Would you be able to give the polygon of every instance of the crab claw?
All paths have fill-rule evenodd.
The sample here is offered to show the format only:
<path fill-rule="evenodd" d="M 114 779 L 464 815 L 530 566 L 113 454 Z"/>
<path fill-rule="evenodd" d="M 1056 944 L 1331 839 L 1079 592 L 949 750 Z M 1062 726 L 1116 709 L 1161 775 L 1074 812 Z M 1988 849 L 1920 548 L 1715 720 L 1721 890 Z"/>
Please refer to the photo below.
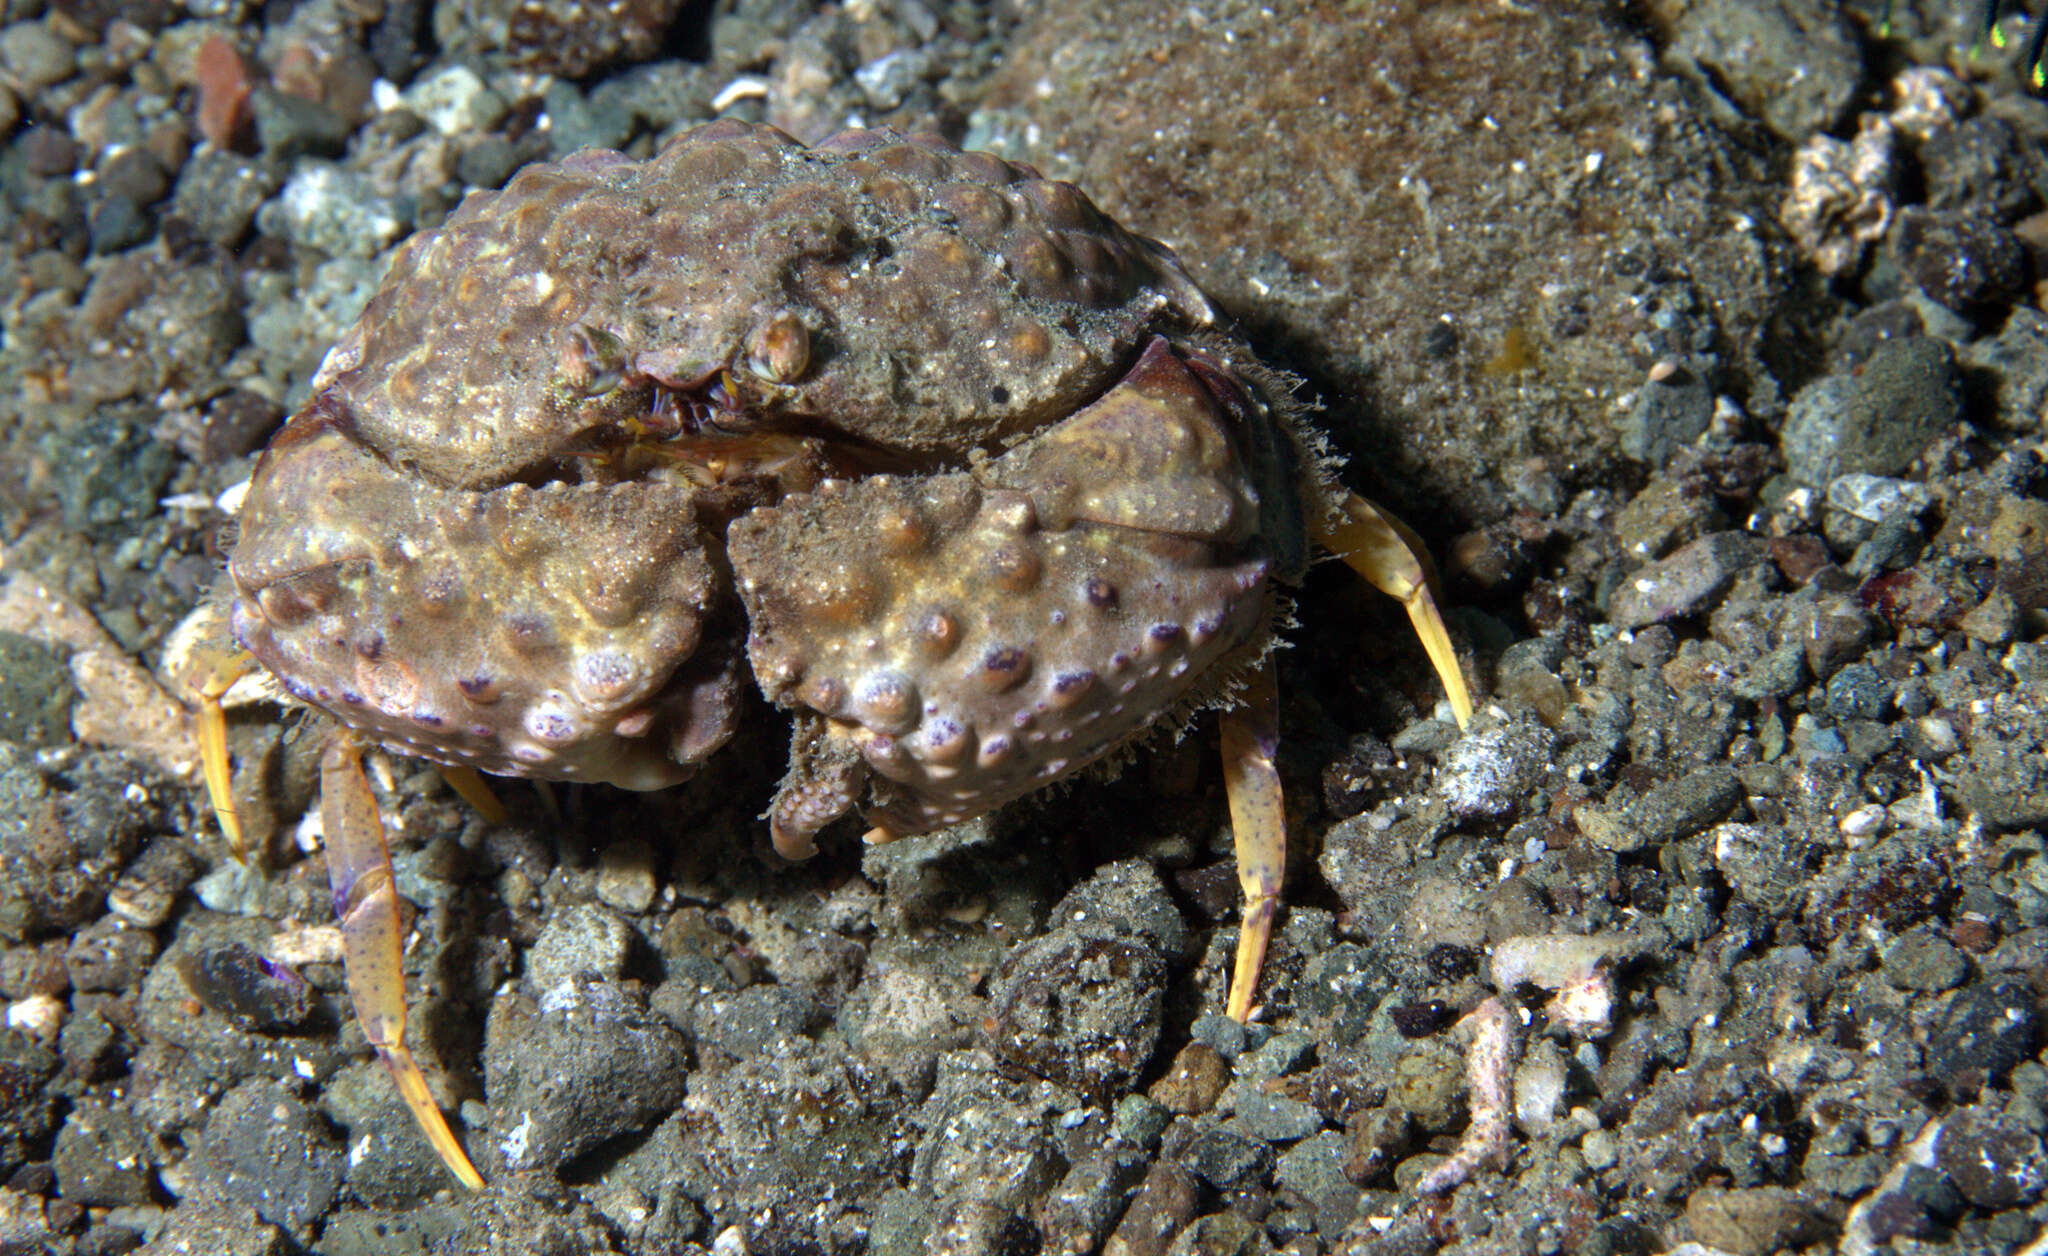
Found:
<path fill-rule="evenodd" d="M 374 797 L 362 769 L 361 746 L 354 738 L 338 734 L 323 753 L 321 816 L 326 837 L 330 884 L 343 936 L 347 982 L 357 1018 L 420 1127 L 449 1170 L 469 1189 L 482 1189 L 484 1181 L 455 1138 L 404 1041 L 406 1006 L 401 962 L 404 929 L 390 859 Z"/>
<path fill-rule="evenodd" d="M 1468 726 L 1474 706 L 1431 589 L 1433 578 L 1422 543 L 1406 526 L 1362 497 L 1346 493 L 1338 503 L 1339 518 L 1318 528 L 1317 540 L 1385 594 L 1400 600 L 1444 687 L 1460 728 Z"/>

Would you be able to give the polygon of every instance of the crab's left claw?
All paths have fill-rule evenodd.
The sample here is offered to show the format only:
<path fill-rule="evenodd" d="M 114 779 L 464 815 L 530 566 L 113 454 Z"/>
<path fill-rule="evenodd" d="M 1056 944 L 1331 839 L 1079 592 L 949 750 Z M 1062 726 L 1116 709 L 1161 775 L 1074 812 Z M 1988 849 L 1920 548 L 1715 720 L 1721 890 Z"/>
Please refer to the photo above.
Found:
<path fill-rule="evenodd" d="M 376 801 L 362 769 L 360 744 L 345 734 L 337 734 L 323 753 L 321 816 L 326 841 L 330 884 L 342 932 L 347 982 L 357 1018 L 424 1133 L 450 1171 L 469 1189 L 482 1189 L 485 1182 L 451 1132 L 404 1040 L 406 1012 L 402 965 L 403 928 L 401 907 Z"/>
<path fill-rule="evenodd" d="M 1262 659 L 1245 678 L 1241 705 L 1224 713 L 1220 722 L 1225 778 L 1239 877 L 1245 904 L 1225 1015 L 1242 1023 L 1249 1018 L 1284 875 L 1286 853 L 1282 788 L 1275 764 L 1277 745 L 1277 688 L 1270 659 Z"/>
<path fill-rule="evenodd" d="M 1345 494 L 1339 505 L 1339 518 L 1320 527 L 1316 539 L 1381 591 L 1401 601 L 1441 681 L 1460 728 L 1468 726 L 1474 710 L 1471 697 L 1431 589 L 1432 575 L 1421 540 L 1407 527 L 1369 501 L 1354 494 Z"/>
<path fill-rule="evenodd" d="M 222 833 L 228 839 L 234 859 L 239 863 L 246 861 L 245 838 L 232 794 L 223 697 L 244 676 L 253 669 L 253 659 L 247 652 L 238 651 L 215 666 L 199 687 L 197 731 L 204 781 Z"/>

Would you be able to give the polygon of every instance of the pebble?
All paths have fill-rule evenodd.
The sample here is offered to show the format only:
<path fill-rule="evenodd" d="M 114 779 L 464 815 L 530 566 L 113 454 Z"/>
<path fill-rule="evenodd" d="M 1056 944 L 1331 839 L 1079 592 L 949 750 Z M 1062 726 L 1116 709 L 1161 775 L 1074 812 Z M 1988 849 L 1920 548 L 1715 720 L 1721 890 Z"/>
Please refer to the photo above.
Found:
<path fill-rule="evenodd" d="M 319 1008 L 315 995 L 304 979 L 288 967 L 272 962 L 241 942 L 181 953 L 174 963 L 191 992 L 210 1009 L 227 1017 L 236 1027 L 250 1033 L 281 1033 L 303 1027 Z"/>
<path fill-rule="evenodd" d="M 616 985 L 574 978 L 549 987 L 537 1001 L 519 993 L 495 999 L 486 1025 L 483 1061 L 497 1151 L 514 1171 L 558 1170 L 573 1159 L 625 1134 L 650 1128 L 683 1100 L 689 1049 L 681 1034 Z"/>
<path fill-rule="evenodd" d="M 489 130 L 503 117 L 509 106 L 468 66 L 454 65 L 413 83 L 402 95 L 404 107 L 423 120 L 440 134 L 451 137 L 480 134 Z"/>
<path fill-rule="evenodd" d="M 46 778 L 19 747 L 0 742 L 0 936 L 17 941 L 52 930 L 68 931 L 99 915 L 123 863 L 136 851 L 149 831 L 161 825 L 160 806 L 138 780 L 135 770 L 116 754 L 95 754 L 76 763 L 58 783 Z"/>
<path fill-rule="evenodd" d="M 1164 1256 L 1171 1242 L 1193 1219 L 1198 1208 L 1200 1185 L 1188 1171 L 1172 1161 L 1163 1159 L 1155 1162 L 1112 1235 L 1104 1250 L 1124 1256 Z"/>
<path fill-rule="evenodd" d="M 395 199 L 379 194 L 370 176 L 327 163 L 304 162 L 285 184 L 281 192 L 258 210 L 255 218 L 258 228 L 266 234 L 280 236 L 329 256 L 372 257 L 394 241 L 409 226 L 409 216 Z"/>
<path fill-rule="evenodd" d="M 1913 520 L 1926 511 L 1933 501 L 1932 491 L 1922 483 L 1860 473 L 1838 476 L 1828 484 L 1826 501 L 1829 507 L 1870 523 L 1879 524 L 1898 519 Z"/>
<path fill-rule="evenodd" d="M 1345 1172 L 1350 1153 L 1346 1137 L 1331 1130 L 1311 1135 L 1278 1156 L 1274 1170 L 1275 1186 L 1301 1194 L 1314 1210 L 1318 1229 L 1326 1236 L 1342 1234 L 1357 1212 L 1363 1193 Z"/>
<path fill-rule="evenodd" d="M 609 843 L 599 855 L 595 891 L 600 901 L 620 912 L 634 914 L 645 912 L 652 904 L 658 888 L 654 865 L 654 853 L 650 844 L 638 838 L 626 838 Z"/>
<path fill-rule="evenodd" d="M 233 248 L 246 237 L 260 208 L 279 188 L 279 177 L 273 164 L 219 148 L 205 147 L 191 155 L 179 173 L 167 212 L 190 224 L 202 238 L 223 248 Z"/>
<path fill-rule="evenodd" d="M 1113 1119 L 1119 1137 L 1137 1146 L 1154 1149 L 1174 1114 L 1169 1109 L 1147 1095 L 1133 1093 L 1118 1099 L 1113 1110 Z"/>
<path fill-rule="evenodd" d="M 2048 314 L 2024 306 L 2014 309 L 1998 335 L 1980 339 L 1963 348 L 1962 360 L 1990 389 L 1987 419 L 2004 430 L 2018 432 L 2035 431 L 2048 421 Z"/>
<path fill-rule="evenodd" d="M 1803 483 L 1820 486 L 1851 472 L 1891 477 L 1909 464 L 1935 436 L 1954 427 L 1961 417 L 1961 396 L 1951 352 L 1945 343 L 1928 336 L 1908 335 L 1880 342 L 1860 372 L 1828 375 L 1802 389 L 1794 399 L 1779 440 L 1791 475 Z"/>
<path fill-rule="evenodd" d="M 2032 179 L 2039 162 L 2038 149 L 2005 118 L 1986 114 L 1936 129 L 1920 144 L 1917 155 L 1927 187 L 1927 201 L 1934 209 L 1970 209 L 2007 224 L 2039 205 L 2041 196 Z"/>
<path fill-rule="evenodd" d="M 145 929 L 152 929 L 164 923 L 178 899 L 197 877 L 200 865 L 187 839 L 166 834 L 151 841 L 114 883 L 106 898 L 108 909 L 129 923 Z"/>
<path fill-rule="evenodd" d="M 1706 0 L 1682 10 L 1672 32 L 1672 55 L 1695 63 L 1694 72 L 1710 76 L 1715 90 L 1729 93 L 1745 112 L 1758 119 L 1782 138 L 1797 143 L 1840 122 L 1855 99 L 1855 85 L 1863 72 L 1857 33 L 1839 13 L 1816 5 L 1756 5 L 1739 0 Z"/>
<path fill-rule="evenodd" d="M 87 1099 L 74 1106 L 57 1135 L 51 1160 L 63 1198 L 99 1208 L 150 1203 L 153 1177 L 148 1133 L 132 1108 Z"/>
<path fill-rule="evenodd" d="M 1635 629 L 1695 615 L 1708 610 L 1743 570 L 1768 560 L 1768 546 L 1764 539 L 1740 532 L 1726 531 L 1702 536 L 1661 561 L 1649 564 L 1626 578 L 1612 594 L 1608 618 L 1618 629 Z"/>
<path fill-rule="evenodd" d="M 76 61 L 74 47 L 42 22 L 23 21 L 10 24 L 0 31 L 0 67 L 4 67 L 16 88 L 31 95 L 69 78 L 75 73 Z"/>
<path fill-rule="evenodd" d="M 65 665 L 49 647 L 34 639 L 16 632 L 0 630 L 0 739 L 30 747 L 56 746 L 71 739 L 70 714 L 79 697 Z"/>
<path fill-rule="evenodd" d="M 1627 456 L 1655 467 L 1662 466 L 1679 449 L 1690 446 L 1710 428 L 1715 408 L 1715 392 L 1704 375 L 1683 370 L 1671 379 L 1646 382 L 1638 390 L 1621 428 L 1621 448 Z"/>
<path fill-rule="evenodd" d="M 1893 225 L 1888 242 L 1896 251 L 1900 268 L 1929 298 L 1948 310 L 1967 314 L 2006 303 L 2026 290 L 2030 269 L 2023 249 L 2009 230 L 1972 212 L 1943 210 L 1914 206 L 1901 210 Z"/>
<path fill-rule="evenodd" d="M 1228 1130 L 1212 1128 L 1197 1134 L 1181 1158 L 1186 1167 L 1200 1179 L 1219 1191 L 1226 1191 L 1259 1185 L 1271 1171 L 1275 1160 L 1273 1151 L 1266 1143 Z"/>
<path fill-rule="evenodd" d="M 879 110 L 892 110 L 901 105 L 917 84 L 929 74 L 933 67 L 933 54 L 924 48 L 906 48 L 897 50 L 860 66 L 854 72 L 854 78 L 872 107 Z"/>
<path fill-rule="evenodd" d="M 1977 1208 L 1995 1211 L 2027 1206 L 2039 1198 L 2048 1186 L 2048 1162 L 2040 1137 L 2004 1112 L 1974 1107 L 1961 1110 L 1944 1121 L 1935 1146 L 1935 1166 L 1947 1176 L 1961 1195 Z"/>
<path fill-rule="evenodd" d="M 1533 791 L 1548 774 L 1557 738 L 1539 719 L 1519 715 L 1498 727 L 1470 730 L 1444 753 L 1438 775 L 1438 786 L 1456 817 L 1498 819 L 1519 815 Z"/>
<path fill-rule="evenodd" d="M 1300 1100 L 1268 1093 L 1254 1085 L 1240 1090 L 1230 1127 L 1250 1137 L 1272 1143 L 1292 1142 L 1309 1136 L 1322 1128 L 1323 1118 L 1313 1106 Z"/>
<path fill-rule="evenodd" d="M 1204 1113 L 1212 1109 L 1231 1081 L 1230 1067 L 1223 1056 L 1207 1044 L 1197 1041 L 1183 1047 L 1164 1076 L 1154 1083 L 1148 1092 L 1150 1100 L 1165 1112 L 1192 1115 Z"/>
<path fill-rule="evenodd" d="M 1662 558 L 1676 547 L 1726 525 L 1708 485 L 1700 479 L 1661 476 L 1652 480 L 1613 517 L 1614 533 L 1625 554 L 1646 559 Z"/>
<path fill-rule="evenodd" d="M 2031 1056 L 2038 1047 L 2040 1032 L 2039 1015 L 2025 985 L 2009 978 L 1969 984 L 1953 997 L 1930 1036 L 1927 1051 L 1928 1073 L 1955 1086 L 2001 1084 L 2017 1064 Z"/>
<path fill-rule="evenodd" d="M 1797 1191 L 1781 1187 L 1726 1188 L 1711 1186 L 1696 1190 L 1687 1200 L 1685 1216 L 1695 1235 L 1710 1246 L 1740 1256 L 1762 1256 L 1778 1249 L 1805 1245 L 1828 1236 L 1833 1228 L 1816 1208 Z"/>
<path fill-rule="evenodd" d="M 1582 805 L 1573 812 L 1575 822 L 1588 839 L 1604 849 L 1625 853 L 1682 840 L 1725 818 L 1742 798 L 1741 784 L 1731 769 L 1721 763 L 1698 768 L 1682 777 L 1658 785 L 1617 808 L 1610 803 L 1604 806 Z"/>
<path fill-rule="evenodd" d="M 527 988 L 541 995 L 578 976 L 613 982 L 623 974 L 634 936 L 631 926 L 607 908 L 591 903 L 572 903 L 550 912 L 539 937 L 526 955 Z"/>
<path fill-rule="evenodd" d="M 313 1220 L 324 1214 L 338 1196 L 346 1168 L 347 1154 L 315 1110 L 275 1081 L 258 1078 L 241 1083 L 225 1095 L 208 1118 L 197 1149 L 207 1182 L 229 1200 L 252 1207 L 263 1219 L 288 1231 L 303 1233 Z"/>
<path fill-rule="evenodd" d="M 283 163 L 302 155 L 337 156 L 343 152 L 354 129 L 348 120 L 324 104 L 292 94 L 259 87 L 248 99 L 259 147 L 272 162 Z"/>
<path fill-rule="evenodd" d="M 1027 942 L 1005 956 L 991 983 L 982 1039 L 993 1053 L 1017 1067 L 1099 1101 L 1127 1090 L 1148 1067 L 1161 1031 L 1168 966 L 1154 948 L 1092 922 L 1066 926 Z"/>
<path fill-rule="evenodd" d="M 815 1002 L 796 988 L 767 983 L 750 986 L 731 994 L 715 994 L 701 999 L 689 1024 L 701 1047 L 716 1050 L 735 1058 L 751 1058 L 782 1042 L 808 1034 L 826 1018 Z"/>

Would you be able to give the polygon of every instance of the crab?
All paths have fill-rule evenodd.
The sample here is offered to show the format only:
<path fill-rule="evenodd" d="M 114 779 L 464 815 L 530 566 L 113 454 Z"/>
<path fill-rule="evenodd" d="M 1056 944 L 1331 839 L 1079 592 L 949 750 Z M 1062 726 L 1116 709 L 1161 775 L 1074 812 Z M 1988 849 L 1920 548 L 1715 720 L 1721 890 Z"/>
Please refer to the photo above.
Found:
<path fill-rule="evenodd" d="M 351 997 L 365 1033 L 445 1164 L 467 1186 L 482 1184 L 404 1045 L 403 910 L 361 755 L 369 743 L 443 764 L 465 796 L 491 807 L 476 772 L 658 789 L 687 779 L 735 731 L 748 683 L 794 717 L 789 769 L 766 815 L 775 850 L 802 860 L 823 827 L 858 808 L 872 843 L 949 826 L 1104 763 L 1144 735 L 1216 706 L 1244 906 L 1226 1012 L 1249 1018 L 1283 877 L 1284 846 L 1271 649 L 1280 587 L 1300 579 L 1318 542 L 1405 603 L 1462 724 L 1471 707 L 1413 534 L 1344 489 L 1285 378 L 1259 365 L 1166 247 L 1112 223 L 1072 186 L 932 138 L 855 130 L 807 148 L 775 129 L 721 121 L 680 135 L 645 162 L 602 151 L 526 168 L 501 192 L 472 194 L 438 229 L 415 236 L 256 466 L 241 512 L 228 621 L 243 656 L 342 727 L 323 755 L 321 815 Z M 202 759 L 223 830 L 240 853 L 219 698 L 233 676 L 220 671 L 202 694 Z"/>

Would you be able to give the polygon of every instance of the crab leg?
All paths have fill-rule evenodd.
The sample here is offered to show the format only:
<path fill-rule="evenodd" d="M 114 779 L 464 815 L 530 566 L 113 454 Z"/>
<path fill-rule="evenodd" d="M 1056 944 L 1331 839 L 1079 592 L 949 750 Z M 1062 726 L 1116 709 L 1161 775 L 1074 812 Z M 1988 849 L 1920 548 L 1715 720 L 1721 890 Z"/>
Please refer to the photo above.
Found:
<path fill-rule="evenodd" d="M 222 698 L 240 678 L 251 670 L 252 658 L 247 652 L 239 651 L 216 665 L 199 689 L 197 734 L 205 784 L 222 833 L 228 839 L 233 857 L 239 863 L 245 861 L 245 838 L 232 795 L 231 775 Z"/>
<path fill-rule="evenodd" d="M 321 817 L 326 840 L 330 883 L 343 937 L 347 981 L 357 1018 L 427 1138 L 451 1172 L 467 1187 L 480 1190 L 485 1184 L 447 1124 L 404 1040 L 406 1009 L 401 963 L 404 928 L 381 818 L 362 767 L 360 743 L 345 735 L 336 735 L 323 753 Z"/>
<path fill-rule="evenodd" d="M 1222 754 L 1239 878 L 1245 904 L 1225 1015 L 1242 1023 L 1249 1018 L 1284 874 L 1286 852 L 1282 790 L 1275 763 L 1278 740 L 1276 683 L 1270 659 L 1261 659 L 1246 676 L 1241 705 L 1221 716 Z"/>
<path fill-rule="evenodd" d="M 441 765 L 438 770 L 444 781 L 489 824 L 501 824 L 507 819 L 507 812 L 476 769 L 461 765 Z"/>
<path fill-rule="evenodd" d="M 1377 588 L 1403 603 L 1416 633 L 1439 676 L 1460 727 L 1468 725 L 1473 713 L 1472 701 L 1431 589 L 1432 575 L 1422 543 L 1406 526 L 1362 497 L 1346 493 L 1339 505 L 1341 518 L 1318 529 L 1317 540 Z"/>

